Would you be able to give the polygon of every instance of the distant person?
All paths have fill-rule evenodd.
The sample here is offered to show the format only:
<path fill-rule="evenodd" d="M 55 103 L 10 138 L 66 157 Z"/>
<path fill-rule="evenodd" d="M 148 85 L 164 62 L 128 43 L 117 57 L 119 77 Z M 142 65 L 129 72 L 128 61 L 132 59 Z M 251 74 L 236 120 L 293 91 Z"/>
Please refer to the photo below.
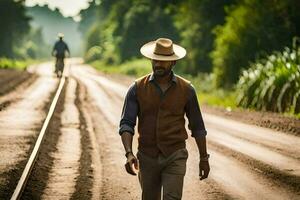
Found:
<path fill-rule="evenodd" d="M 57 77 L 61 77 L 64 69 L 64 59 L 66 56 L 66 54 L 67 52 L 69 56 L 70 54 L 70 52 L 67 44 L 63 41 L 64 35 L 65 34 L 59 33 L 58 36 L 59 39 L 56 42 L 53 48 L 52 52 L 52 56 L 55 56 L 56 58 L 55 68 L 55 72 L 57 76 Z"/>
<path fill-rule="evenodd" d="M 204 125 L 195 90 L 190 82 L 176 75 L 172 70 L 178 60 L 182 58 L 186 55 L 186 50 L 178 45 L 174 44 L 170 39 L 164 38 L 160 38 L 155 41 L 150 42 L 144 45 L 140 50 L 143 55 L 151 60 L 152 64 L 152 73 L 138 79 L 132 84 L 127 93 L 121 117 L 119 130 L 125 150 L 125 155 L 127 159 L 125 166 L 126 170 L 129 174 L 136 175 L 134 168 L 139 170 L 139 179 L 142 190 L 142 200 L 157 200 L 161 199 L 161 191 L 163 191 L 163 200 L 180 200 L 182 197 L 183 184 L 186 171 L 186 165 L 188 154 L 185 141 L 188 137 L 185 127 L 185 113 L 189 121 L 189 128 L 192 134 L 191 135 L 195 140 L 200 153 L 199 160 L 199 172 L 200 180 L 207 178 L 210 170 L 206 145 L 206 136 L 207 132 Z M 138 119 L 138 151 L 136 157 L 132 150 L 132 143 L 137 117 Z"/>

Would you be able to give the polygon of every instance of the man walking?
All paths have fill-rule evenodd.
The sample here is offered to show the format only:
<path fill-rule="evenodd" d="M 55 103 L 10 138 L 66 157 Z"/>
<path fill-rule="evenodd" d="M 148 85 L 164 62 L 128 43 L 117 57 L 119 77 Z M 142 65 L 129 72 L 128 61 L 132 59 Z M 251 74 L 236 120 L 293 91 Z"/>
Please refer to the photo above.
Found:
<path fill-rule="evenodd" d="M 143 55 L 151 60 L 153 72 L 135 81 L 128 90 L 125 100 L 119 130 L 126 153 L 127 160 L 125 166 L 126 170 L 129 174 L 136 175 L 134 168 L 139 170 L 139 179 L 142 190 L 142 200 L 157 200 L 161 199 L 161 190 L 163 189 L 163 200 L 181 199 L 182 195 L 183 183 L 186 170 L 186 163 L 188 156 L 188 152 L 185 145 L 185 141 L 188 136 L 185 127 L 185 113 L 189 121 L 189 127 L 196 142 L 199 150 L 200 156 L 199 169 L 200 180 L 207 178 L 210 170 L 206 145 L 206 130 L 203 121 L 196 94 L 194 89 L 190 82 L 174 74 L 172 70 L 177 61 L 185 56 L 186 50 L 180 46 L 173 43 L 170 39 L 164 38 L 160 38 L 155 41 L 150 42 L 144 45 L 140 50 Z M 139 132 L 137 159 L 132 150 L 132 143 L 137 116 L 138 118 L 138 134 Z"/>
<path fill-rule="evenodd" d="M 64 35 L 65 34 L 59 33 L 58 36 L 59 39 L 55 44 L 52 51 L 52 55 L 56 57 L 55 70 L 56 75 L 57 73 L 57 77 L 61 77 L 63 72 L 64 66 L 64 59 L 66 56 L 66 51 L 70 56 L 70 52 L 67 44 L 63 41 Z"/>

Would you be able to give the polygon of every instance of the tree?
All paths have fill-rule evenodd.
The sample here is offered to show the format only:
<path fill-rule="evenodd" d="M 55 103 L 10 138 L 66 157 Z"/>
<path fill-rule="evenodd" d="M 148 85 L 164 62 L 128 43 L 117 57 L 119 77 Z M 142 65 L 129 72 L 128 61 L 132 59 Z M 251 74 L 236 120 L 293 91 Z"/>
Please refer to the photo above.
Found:
<path fill-rule="evenodd" d="M 97 10 L 99 3 L 95 2 L 97 1 L 91 1 L 89 7 L 85 9 L 80 11 L 80 16 L 81 20 L 80 20 L 78 29 L 79 29 L 83 36 L 87 36 L 86 35 L 89 30 L 91 26 L 92 27 L 99 18 L 97 11 Z"/>
<path fill-rule="evenodd" d="M 275 50 L 280 50 L 291 42 L 293 36 L 299 35 L 299 22 L 300 20 L 298 12 L 295 10 L 300 9 L 300 4 L 295 0 L 278 1 L 276 0 L 266 0 L 262 1 L 258 0 L 242 0 L 239 4 L 230 7 L 227 11 L 226 23 L 224 25 L 218 26 L 215 32 L 216 36 L 215 44 L 215 48 L 211 55 L 213 60 L 214 73 L 216 74 L 216 86 L 220 87 L 221 86 L 229 87 L 237 81 L 242 68 L 246 68 L 249 66 L 249 62 L 253 62 L 260 57 L 260 55 L 269 53 Z"/>
<path fill-rule="evenodd" d="M 91 30 L 88 35 L 88 49 L 92 48 L 96 45 L 101 47 L 103 59 L 109 62 L 120 63 L 140 55 L 139 52 L 141 45 L 150 40 L 154 40 L 158 37 L 170 37 L 177 41 L 178 37 L 178 33 L 172 22 L 172 18 L 167 11 L 167 8 L 170 4 L 170 2 L 163 1 L 137 0 L 111 1 L 105 0 L 107 1 L 102 1 L 98 8 L 100 13 L 98 13 L 102 20 L 99 20 L 93 25 Z M 95 44 L 95 39 L 98 40 L 98 44 Z"/>
<path fill-rule="evenodd" d="M 24 0 L 15 1 L 9 0 L 1 0 L 0 3 L 0 41 L 1 45 L 0 52 L 0 57 L 7 57 L 11 58 L 14 57 L 14 46 L 17 46 L 22 40 L 22 39 L 30 29 L 29 23 L 30 17 L 26 16 L 25 11 Z"/>
<path fill-rule="evenodd" d="M 131 5 L 129 9 L 124 16 L 122 29 L 120 32 L 120 42 L 119 46 L 120 50 L 120 58 L 122 62 L 138 55 L 139 55 L 139 50 L 142 45 L 150 40 L 154 40 L 160 37 L 166 37 L 171 38 L 174 42 L 179 40 L 178 33 L 172 21 L 172 17 L 166 9 L 170 5 L 165 3 L 165 1 L 157 2 L 153 3 L 153 1 L 140 1 L 134 0 Z"/>
<path fill-rule="evenodd" d="M 178 29 L 180 33 L 181 40 L 181 44 L 187 48 L 188 50 L 187 58 L 184 60 L 182 65 L 183 71 L 192 74 L 196 74 L 199 72 L 212 72 L 212 64 L 211 59 L 209 55 L 213 48 L 213 43 L 215 39 L 215 35 L 211 32 L 217 25 L 221 25 L 224 23 L 225 15 L 226 14 L 224 8 L 225 7 L 233 3 L 233 0 L 189 0 L 181 3 L 178 10 L 177 7 L 172 8 L 177 10 L 175 17 L 175 24 Z"/>

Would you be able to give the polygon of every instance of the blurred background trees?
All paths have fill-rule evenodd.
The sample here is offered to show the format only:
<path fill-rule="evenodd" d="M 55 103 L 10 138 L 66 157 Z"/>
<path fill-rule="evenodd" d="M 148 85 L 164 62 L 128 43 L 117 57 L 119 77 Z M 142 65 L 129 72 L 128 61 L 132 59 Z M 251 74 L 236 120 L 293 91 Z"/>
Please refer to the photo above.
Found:
<path fill-rule="evenodd" d="M 114 1 L 103 0 L 98 5 L 92 3 L 92 11 L 97 20 L 89 26 L 85 26 L 85 31 L 89 30 L 87 37 L 86 52 L 94 46 L 99 46 L 102 50 L 101 58 L 110 63 L 123 62 L 139 56 L 139 49 L 141 45 L 150 40 L 154 40 L 158 37 L 170 37 L 176 42 L 186 47 L 188 51 L 187 58 L 180 63 L 179 70 L 185 73 L 196 75 L 200 72 L 214 72 L 216 86 L 230 87 L 237 81 L 242 69 L 248 68 L 250 63 L 276 50 L 282 50 L 286 45 L 291 44 L 292 38 L 299 35 L 300 17 L 297 11 L 300 7 L 299 0 L 286 0 L 282 1 L 274 0 L 243 0 L 239 1 L 231 0 L 207 0 L 167 1 L 134 0 Z M 81 26 L 86 25 L 84 14 Z M 88 20 L 92 17 L 88 15 Z"/>
<path fill-rule="evenodd" d="M 0 51 L 0 57 L 8 57 L 10 58 L 14 57 L 14 47 L 19 46 L 26 34 L 30 30 L 29 22 L 30 18 L 26 14 L 26 10 L 23 4 L 25 2 L 23 1 L 1 0 L 0 3 L 0 25 L 1 29 L 0 34 L 0 42 L 1 46 Z"/>
<path fill-rule="evenodd" d="M 249 68 L 249 62 L 253 62 L 257 59 L 261 58 L 275 50 L 283 50 L 284 46 L 291 45 L 293 36 L 299 36 L 300 32 L 300 16 L 297 10 L 300 9 L 300 2 L 296 0 L 286 0 L 282 1 L 274 0 L 266 0 L 262 1 L 258 0 L 243 0 L 227 9 L 227 15 L 225 19 L 226 23 L 224 25 L 216 27 L 215 32 L 216 36 L 215 47 L 211 54 L 217 86 L 230 86 L 237 81 L 242 68 Z"/>
<path fill-rule="evenodd" d="M 161 37 L 169 37 L 176 43 L 182 44 L 187 50 L 187 57 L 177 63 L 176 71 L 194 77 L 203 77 L 199 84 L 208 85 L 205 81 L 210 80 L 210 88 L 221 88 L 239 91 L 239 105 L 267 110 L 299 112 L 299 89 L 297 80 L 299 76 L 295 76 L 288 89 L 285 85 L 291 74 L 300 73 L 299 61 L 285 59 L 288 49 L 293 49 L 294 53 L 299 47 L 292 47 L 292 39 L 300 35 L 300 1 L 294 0 L 209 0 L 165 1 L 133 0 L 115 1 L 103 0 L 98 4 L 92 3 L 93 7 L 91 11 L 97 19 L 89 26 L 84 26 L 88 29 L 86 48 L 86 57 L 87 61 L 101 60 L 110 65 L 123 63 L 140 57 L 139 49 L 146 42 Z M 291 72 L 286 76 L 275 75 L 270 79 L 278 83 L 276 78 L 284 83 L 278 84 L 272 95 L 268 89 L 262 89 L 262 85 L 274 83 L 266 78 L 270 78 L 269 73 L 278 73 L 283 70 Z M 263 70 L 274 61 L 265 61 L 275 57 L 282 61 L 273 63 L 273 69 Z M 246 83 L 249 77 L 255 79 L 255 84 Z M 287 68 L 289 62 L 293 62 L 292 68 Z M 261 76 L 252 76 L 259 70 Z M 83 14 L 81 23 L 85 23 Z M 267 92 L 269 97 L 264 96 Z M 253 99 L 256 95 L 260 96 Z"/>
<path fill-rule="evenodd" d="M 142 58 L 139 52 L 140 47 L 146 42 L 162 37 L 168 37 L 187 49 L 187 57 L 177 63 L 175 70 L 180 73 L 193 77 L 202 77 L 198 84 L 204 86 L 206 91 L 208 85 L 211 90 L 221 88 L 228 90 L 241 90 L 240 94 L 258 94 L 265 93 L 267 89 L 259 89 L 258 85 L 267 83 L 256 81 L 256 87 L 240 87 L 252 76 L 253 72 L 262 71 L 261 74 L 278 73 L 279 68 L 275 67 L 267 71 L 261 70 L 272 64 L 276 66 L 285 66 L 280 69 L 295 73 L 300 71 L 299 62 L 291 59 L 286 59 L 287 49 L 298 52 L 299 46 L 292 46 L 293 38 L 300 37 L 300 0 L 188 0 L 184 1 L 176 0 L 159 0 L 155 1 L 147 0 L 90 0 L 90 6 L 79 13 L 78 20 L 63 17 L 59 10 L 50 10 L 47 6 L 30 8 L 24 6 L 24 0 L 0 0 L 0 40 L 1 44 L 0 57 L 15 58 L 39 58 L 48 56 L 57 32 L 65 32 L 66 38 L 71 47 L 72 55 L 83 55 L 87 62 L 100 61 L 107 67 L 114 66 L 141 65 L 146 63 L 135 60 Z M 260 103 L 254 103 L 252 96 L 248 98 L 240 98 L 240 105 L 254 106 L 261 110 L 270 108 Z M 280 95 L 281 87 L 273 98 L 291 98 L 297 94 Z M 273 108 L 269 110 L 281 111 L 290 106 L 286 105 L 280 108 Z M 282 60 L 279 64 L 269 60 L 274 57 Z M 294 63 L 292 68 L 286 68 L 290 62 Z M 128 67 L 130 73 L 134 72 L 133 67 Z M 290 99 L 283 102 L 300 102 Z M 298 104 L 288 103 L 297 108 Z M 260 76 L 255 76 L 257 80 L 261 80 Z M 295 88 L 287 91 L 298 91 Z M 296 86 L 298 82 L 291 84 Z M 267 98 L 263 95 L 263 99 Z"/>
<path fill-rule="evenodd" d="M 117 1 L 103 0 L 98 6 L 97 13 L 94 15 L 100 19 L 90 26 L 90 30 L 87 35 L 86 51 L 87 51 L 94 46 L 100 46 L 102 50 L 102 55 L 101 59 L 103 59 L 109 63 L 120 63 L 139 56 L 139 48 L 146 42 L 154 39 L 163 35 L 163 36 L 172 38 L 176 41 L 179 37 L 178 32 L 174 25 L 171 10 L 167 8 L 171 5 L 177 5 L 176 1 L 161 1 L 139 0 L 131 0 Z M 83 14 L 81 24 L 82 27 L 87 25 Z M 97 41 L 95 45 L 95 40 Z"/>
<path fill-rule="evenodd" d="M 213 31 L 217 25 L 222 25 L 225 21 L 225 10 L 224 8 L 230 5 L 235 1 L 231 0 L 189 0 L 184 3 L 181 3 L 179 7 L 173 7 L 175 15 L 174 22 L 177 28 L 180 35 L 180 43 L 188 49 L 187 59 L 183 60 L 183 65 L 187 66 L 189 67 L 183 67 L 183 71 L 187 73 L 191 73 L 195 75 L 199 72 L 212 72 L 212 60 L 210 57 L 210 53 L 213 49 L 214 45 L 215 35 Z M 202 47 L 200 48 L 194 48 L 196 47 Z"/>
<path fill-rule="evenodd" d="M 74 19 L 70 17 L 67 18 L 62 15 L 59 10 L 52 10 L 45 6 L 39 7 L 41 6 L 27 7 L 25 5 L 25 0 L 0 0 L 0 41 L 1 45 L 0 52 L 0 58 L 21 59 L 32 59 L 49 58 L 52 46 L 57 38 L 57 33 L 62 32 L 65 34 L 67 42 L 70 44 L 70 48 L 75 51 L 72 51 L 73 55 L 78 56 L 83 52 L 81 48 L 81 40 L 80 33 L 78 29 L 78 23 L 74 21 Z"/>

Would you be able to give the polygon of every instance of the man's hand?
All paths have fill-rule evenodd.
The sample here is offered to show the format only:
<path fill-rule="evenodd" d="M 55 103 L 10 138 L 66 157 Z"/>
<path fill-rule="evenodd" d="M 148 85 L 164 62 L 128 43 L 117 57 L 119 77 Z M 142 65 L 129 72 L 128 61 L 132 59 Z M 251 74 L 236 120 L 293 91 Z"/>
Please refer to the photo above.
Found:
<path fill-rule="evenodd" d="M 127 172 L 128 173 L 132 175 L 136 175 L 136 173 L 134 169 L 135 168 L 137 171 L 139 168 L 139 166 L 137 158 L 132 154 L 134 153 L 129 153 L 127 157 L 127 162 L 126 160 L 125 168 Z M 134 164 L 134 168 L 133 167 Z"/>
<path fill-rule="evenodd" d="M 210 169 L 209 162 L 207 161 L 201 161 L 200 159 L 199 168 L 199 174 L 200 180 L 206 179 L 208 176 Z"/>

